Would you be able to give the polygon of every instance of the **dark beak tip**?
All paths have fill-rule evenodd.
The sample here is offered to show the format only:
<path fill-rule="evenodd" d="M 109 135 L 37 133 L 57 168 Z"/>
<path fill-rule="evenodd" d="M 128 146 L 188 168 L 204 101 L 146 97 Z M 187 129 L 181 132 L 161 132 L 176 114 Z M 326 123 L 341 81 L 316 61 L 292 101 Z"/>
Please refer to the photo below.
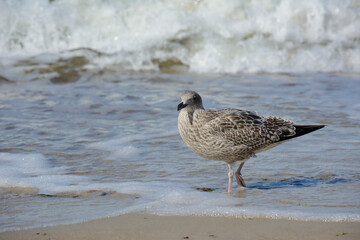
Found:
<path fill-rule="evenodd" d="M 183 103 L 180 103 L 177 107 L 177 111 L 180 111 L 182 108 Z"/>
<path fill-rule="evenodd" d="M 177 111 L 179 111 L 187 106 L 187 104 L 183 104 L 182 101 L 177 107 Z"/>

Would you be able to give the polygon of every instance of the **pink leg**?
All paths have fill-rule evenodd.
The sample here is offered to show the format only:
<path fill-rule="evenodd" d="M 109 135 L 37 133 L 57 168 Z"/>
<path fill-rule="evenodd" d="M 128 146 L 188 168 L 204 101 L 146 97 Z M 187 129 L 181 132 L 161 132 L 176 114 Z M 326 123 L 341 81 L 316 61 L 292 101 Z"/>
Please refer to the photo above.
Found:
<path fill-rule="evenodd" d="M 229 163 L 228 165 L 229 169 L 228 178 L 229 176 L 228 188 L 228 192 L 229 194 L 232 193 L 232 187 L 233 171 L 232 167 Z"/>
<path fill-rule="evenodd" d="M 235 175 L 236 180 L 238 185 L 241 186 L 246 187 L 245 181 L 243 179 L 241 174 L 241 170 L 245 162 L 242 162 L 236 172 Z"/>

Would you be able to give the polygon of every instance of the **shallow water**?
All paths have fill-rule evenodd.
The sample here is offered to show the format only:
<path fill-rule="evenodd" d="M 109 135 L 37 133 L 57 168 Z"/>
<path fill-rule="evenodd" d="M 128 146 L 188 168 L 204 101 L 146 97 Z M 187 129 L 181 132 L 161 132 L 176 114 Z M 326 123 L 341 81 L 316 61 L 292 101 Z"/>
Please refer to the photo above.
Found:
<path fill-rule="evenodd" d="M 359 103 L 356 89 L 360 89 L 360 78 L 326 74 L 292 75 L 226 75 L 208 76 L 192 74 L 148 74 L 124 75 L 114 74 L 113 79 L 101 78 L 94 80 L 58 85 L 50 82 L 40 81 L 11 84 L 2 84 L 0 91 L 1 109 L 1 151 L 0 156 L 1 166 L 0 177 L 2 206 L 1 207 L 1 230 L 80 221 L 136 211 L 159 214 L 192 214 L 227 215 L 243 217 L 252 216 L 331 220 L 360 220 L 359 133 Z M 185 89 L 195 89 L 203 95 L 205 108 L 235 107 L 252 110 L 257 110 L 259 114 L 281 116 L 302 124 L 327 124 L 326 128 L 319 131 L 285 143 L 250 160 L 244 166 L 243 173 L 249 189 L 236 188 L 233 195 L 225 194 L 227 185 L 227 166 L 224 162 L 211 161 L 198 157 L 185 146 L 177 132 L 177 107 L 180 93 Z"/>
<path fill-rule="evenodd" d="M 229 1 L 225 3 L 202 1 L 150 1 L 146 4 L 140 1 L 95 1 L 88 4 L 74 1 L 22 1 L 0 2 L 0 144 L 0 231 L 83 221 L 132 212 L 185 215 L 189 214 L 298 219 L 315 219 L 325 221 L 360 221 L 360 100 L 359 96 L 360 79 L 359 4 L 355 1 L 284 1 L 264 3 L 256 1 L 247 2 Z M 248 189 L 234 187 L 233 195 L 227 194 L 227 167 L 225 163 L 203 159 L 190 151 L 182 141 L 177 131 L 177 110 L 180 94 L 186 89 L 197 90 L 202 96 L 205 108 L 221 108 L 232 107 L 256 111 L 261 115 L 272 115 L 289 119 L 299 124 L 327 124 L 326 128 L 290 141 L 250 159 L 242 169 Z"/>

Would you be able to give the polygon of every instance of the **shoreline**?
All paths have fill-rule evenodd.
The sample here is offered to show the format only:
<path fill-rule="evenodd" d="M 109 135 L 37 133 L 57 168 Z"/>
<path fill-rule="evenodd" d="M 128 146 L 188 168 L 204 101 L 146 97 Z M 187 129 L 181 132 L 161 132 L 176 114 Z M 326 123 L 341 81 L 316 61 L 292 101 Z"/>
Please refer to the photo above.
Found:
<path fill-rule="evenodd" d="M 30 239 L 49 239 L 53 240 L 58 239 L 72 239 L 76 240 L 89 239 L 125 239 L 129 240 L 134 239 L 156 239 L 160 240 L 171 239 L 214 239 L 223 240 L 240 239 L 244 240 L 265 239 L 282 239 L 286 240 L 297 239 L 360 239 L 360 222 L 332 222 L 310 221 L 279 219 L 255 218 L 243 218 L 216 216 L 217 217 L 205 216 L 163 216 L 147 214 L 130 213 L 114 217 L 103 218 L 81 223 L 52 226 L 10 231 L 0 232 L 0 240 L 11 239 L 15 240 Z"/>

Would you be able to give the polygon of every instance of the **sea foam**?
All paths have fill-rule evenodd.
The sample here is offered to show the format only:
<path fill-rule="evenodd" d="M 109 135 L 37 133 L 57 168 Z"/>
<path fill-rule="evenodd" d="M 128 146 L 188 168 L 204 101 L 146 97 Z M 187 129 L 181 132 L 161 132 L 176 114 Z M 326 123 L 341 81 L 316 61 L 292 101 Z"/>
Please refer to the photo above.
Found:
<path fill-rule="evenodd" d="M 62 54 L 71 51 L 75 57 L 81 55 L 86 58 L 87 68 L 119 68 L 132 71 L 145 70 L 164 70 L 180 66 L 194 72 L 232 73 L 249 72 L 360 72 L 360 6 L 356 0 L 313 0 L 299 1 L 293 0 L 265 1 L 179 1 L 95 1 L 43 1 L 0 1 L 0 63 L 7 65 L 9 59 L 22 59 L 48 53 Z M 81 48 L 82 52 L 74 51 Z"/>
<path fill-rule="evenodd" d="M 87 181 L 87 177 L 67 174 L 66 167 L 51 167 L 44 155 L 36 153 L 31 153 L 27 154 L 23 153 L 0 153 L 0 161 L 1 165 L 0 172 L 0 187 L 5 188 L 31 188 L 41 193 L 50 194 L 62 192 L 69 192 L 75 190 L 77 190 L 75 186 Z"/>

